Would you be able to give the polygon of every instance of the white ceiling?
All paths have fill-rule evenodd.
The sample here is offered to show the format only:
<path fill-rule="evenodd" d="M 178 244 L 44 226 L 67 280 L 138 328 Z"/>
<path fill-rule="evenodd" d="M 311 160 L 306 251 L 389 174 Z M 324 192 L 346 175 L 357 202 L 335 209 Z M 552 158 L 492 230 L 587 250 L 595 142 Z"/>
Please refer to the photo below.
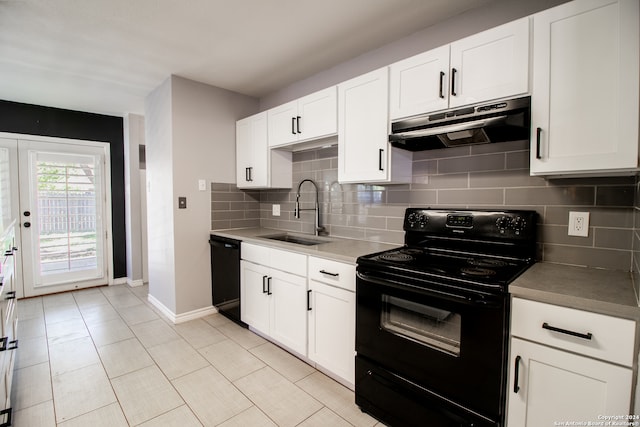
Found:
<path fill-rule="evenodd" d="M 260 97 L 342 62 L 470 9 L 486 4 L 488 0 L 68 0 L 0 0 L 0 99 L 122 116 L 129 112 L 143 114 L 145 96 L 172 74 L 256 97 Z"/>

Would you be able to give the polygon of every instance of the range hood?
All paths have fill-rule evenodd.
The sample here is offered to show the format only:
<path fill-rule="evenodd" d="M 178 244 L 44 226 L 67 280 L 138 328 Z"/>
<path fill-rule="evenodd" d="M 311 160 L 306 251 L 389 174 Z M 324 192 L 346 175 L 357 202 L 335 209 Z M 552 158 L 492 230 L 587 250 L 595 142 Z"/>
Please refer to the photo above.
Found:
<path fill-rule="evenodd" d="M 389 136 L 389 140 L 393 146 L 412 151 L 418 151 L 467 145 L 530 139 L 530 97 L 522 97 L 513 99 L 480 104 L 463 108 L 413 117 L 392 123 L 392 132 Z"/>

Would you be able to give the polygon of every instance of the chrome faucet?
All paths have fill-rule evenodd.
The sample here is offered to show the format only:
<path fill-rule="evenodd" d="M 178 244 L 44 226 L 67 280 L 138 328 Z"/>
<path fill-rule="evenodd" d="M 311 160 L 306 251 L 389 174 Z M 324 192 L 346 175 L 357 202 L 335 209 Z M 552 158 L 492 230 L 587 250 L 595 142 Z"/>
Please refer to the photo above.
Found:
<path fill-rule="evenodd" d="M 320 232 L 324 231 L 324 227 L 320 226 L 319 212 L 318 193 L 319 193 L 318 188 L 315 182 L 310 179 L 303 179 L 298 185 L 296 196 L 296 200 L 294 210 L 294 217 L 300 219 L 300 212 L 306 210 L 315 210 L 315 216 L 314 233 L 317 237 Z M 301 209 L 299 201 L 300 195 L 300 191 L 301 187 L 304 182 L 310 182 L 314 186 L 316 199 L 315 200 L 315 207 L 312 209 Z"/>

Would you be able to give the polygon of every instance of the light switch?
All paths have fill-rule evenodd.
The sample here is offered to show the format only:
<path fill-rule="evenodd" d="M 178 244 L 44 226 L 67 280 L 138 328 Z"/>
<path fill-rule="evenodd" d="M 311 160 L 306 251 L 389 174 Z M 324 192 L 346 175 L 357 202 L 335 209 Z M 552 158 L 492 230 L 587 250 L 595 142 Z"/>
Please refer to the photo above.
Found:
<path fill-rule="evenodd" d="M 281 214 L 280 205 L 278 204 L 273 204 L 272 207 L 272 215 L 275 216 L 280 216 Z"/>
<path fill-rule="evenodd" d="M 178 200 L 178 208 L 181 209 L 186 209 L 187 207 L 187 202 L 186 197 L 179 197 Z"/>
<path fill-rule="evenodd" d="M 207 189 L 206 180 L 202 179 L 198 180 L 198 187 L 199 191 L 206 191 Z"/>

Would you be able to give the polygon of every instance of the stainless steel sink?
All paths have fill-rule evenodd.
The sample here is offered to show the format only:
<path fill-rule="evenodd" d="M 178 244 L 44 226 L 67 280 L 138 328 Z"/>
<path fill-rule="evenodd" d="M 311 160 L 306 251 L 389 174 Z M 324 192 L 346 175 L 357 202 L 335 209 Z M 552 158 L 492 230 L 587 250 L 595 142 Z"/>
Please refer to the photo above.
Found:
<path fill-rule="evenodd" d="M 291 243 L 308 246 L 319 245 L 319 244 L 328 243 L 328 241 L 319 239 L 313 237 L 299 236 L 286 233 L 282 234 L 259 236 L 263 238 Z"/>

